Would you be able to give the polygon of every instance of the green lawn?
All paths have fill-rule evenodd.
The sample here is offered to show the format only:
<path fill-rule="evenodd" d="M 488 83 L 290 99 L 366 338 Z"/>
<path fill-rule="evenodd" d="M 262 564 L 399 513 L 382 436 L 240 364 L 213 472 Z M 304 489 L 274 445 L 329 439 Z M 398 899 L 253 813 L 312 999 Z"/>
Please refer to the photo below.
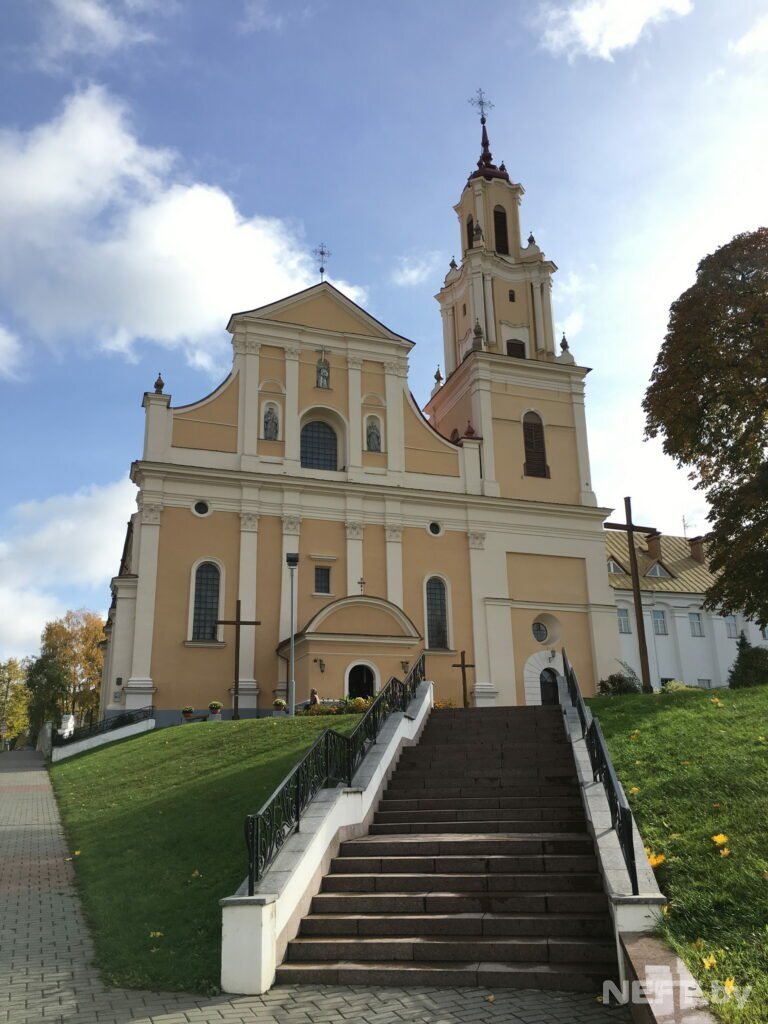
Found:
<path fill-rule="evenodd" d="M 768 686 L 749 690 L 694 691 L 668 695 L 595 698 L 588 702 L 602 725 L 618 773 L 648 847 L 667 858 L 657 869 L 657 878 L 671 905 L 663 926 L 664 933 L 708 993 L 712 983 L 734 978 L 737 986 L 753 985 L 752 995 L 740 1011 L 733 1000 L 711 1008 L 724 1020 L 741 1024 L 764 1024 L 768 1019 Z M 711 836 L 727 835 L 725 858 Z"/>
<path fill-rule="evenodd" d="M 304 751 L 329 724 L 328 718 L 270 719 L 217 723 L 198 723 L 156 731 L 51 766 L 51 777 L 68 837 L 84 907 L 93 933 L 97 962 L 107 983 L 120 986 L 213 993 L 219 990 L 221 915 L 218 899 L 233 893 L 247 873 L 247 854 L 243 836 L 244 814 L 257 811 Z M 333 719 L 333 728 L 347 733 L 359 722 L 359 715 Z"/>

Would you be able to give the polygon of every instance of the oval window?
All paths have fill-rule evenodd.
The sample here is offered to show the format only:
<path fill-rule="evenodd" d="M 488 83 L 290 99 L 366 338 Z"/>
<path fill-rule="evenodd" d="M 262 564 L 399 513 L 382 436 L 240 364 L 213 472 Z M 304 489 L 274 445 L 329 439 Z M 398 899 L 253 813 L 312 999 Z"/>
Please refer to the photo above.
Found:
<path fill-rule="evenodd" d="M 535 639 L 540 643 L 545 643 L 549 635 L 548 630 L 544 623 L 538 621 L 533 623 L 532 632 Z"/>
<path fill-rule="evenodd" d="M 194 512 L 199 516 L 206 516 L 210 513 L 210 508 L 207 502 L 203 501 L 197 501 L 193 507 Z"/>

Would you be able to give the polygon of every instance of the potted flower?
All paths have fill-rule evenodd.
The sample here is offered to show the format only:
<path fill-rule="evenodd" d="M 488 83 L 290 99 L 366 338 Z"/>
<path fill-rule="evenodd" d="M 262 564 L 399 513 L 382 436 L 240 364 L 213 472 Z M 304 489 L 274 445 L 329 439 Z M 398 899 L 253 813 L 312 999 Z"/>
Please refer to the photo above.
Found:
<path fill-rule="evenodd" d="M 190 720 L 194 713 L 194 708 L 191 706 L 184 706 L 182 709 L 182 715 L 185 720 Z"/>
<path fill-rule="evenodd" d="M 222 721 L 221 714 L 223 703 L 219 701 L 211 701 L 208 705 L 211 721 Z"/>
<path fill-rule="evenodd" d="M 284 699 L 280 698 L 276 698 L 273 702 L 273 708 L 275 713 L 278 714 L 287 713 L 287 703 Z"/>

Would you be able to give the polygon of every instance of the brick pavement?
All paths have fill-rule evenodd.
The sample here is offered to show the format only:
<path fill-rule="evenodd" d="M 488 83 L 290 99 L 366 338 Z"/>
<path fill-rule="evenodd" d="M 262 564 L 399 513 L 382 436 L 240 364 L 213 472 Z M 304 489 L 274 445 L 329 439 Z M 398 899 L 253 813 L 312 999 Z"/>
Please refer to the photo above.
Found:
<path fill-rule="evenodd" d="M 0 754 L 0 1024 L 253 1024 L 402 1024 L 622 1024 L 630 1020 L 625 1010 L 600 1006 L 593 996 L 571 993 L 469 988 L 444 989 L 428 988 L 409 989 L 337 986 L 277 987 L 262 996 L 215 997 L 106 988 L 92 963 L 94 949 L 73 887 L 74 877 L 48 775 L 40 755 L 27 751 Z"/>

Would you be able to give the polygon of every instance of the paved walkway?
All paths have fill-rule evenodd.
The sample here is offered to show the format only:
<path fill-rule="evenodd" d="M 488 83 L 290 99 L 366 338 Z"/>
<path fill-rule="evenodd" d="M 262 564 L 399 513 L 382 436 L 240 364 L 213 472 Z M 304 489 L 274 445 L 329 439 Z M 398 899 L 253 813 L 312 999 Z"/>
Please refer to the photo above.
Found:
<path fill-rule="evenodd" d="M 530 991 L 473 989 L 321 987 L 276 987 L 262 997 L 214 997 L 105 988 L 92 962 L 93 952 L 90 937 L 73 888 L 73 873 L 48 775 L 40 756 L 31 752 L 0 753 L 0 1024 L 243 1024 L 250 1021 L 265 1024 L 395 1024 L 406 1022 L 430 1024 L 616 1024 L 630 1020 L 622 1009 L 602 1007 L 592 995 Z"/>

